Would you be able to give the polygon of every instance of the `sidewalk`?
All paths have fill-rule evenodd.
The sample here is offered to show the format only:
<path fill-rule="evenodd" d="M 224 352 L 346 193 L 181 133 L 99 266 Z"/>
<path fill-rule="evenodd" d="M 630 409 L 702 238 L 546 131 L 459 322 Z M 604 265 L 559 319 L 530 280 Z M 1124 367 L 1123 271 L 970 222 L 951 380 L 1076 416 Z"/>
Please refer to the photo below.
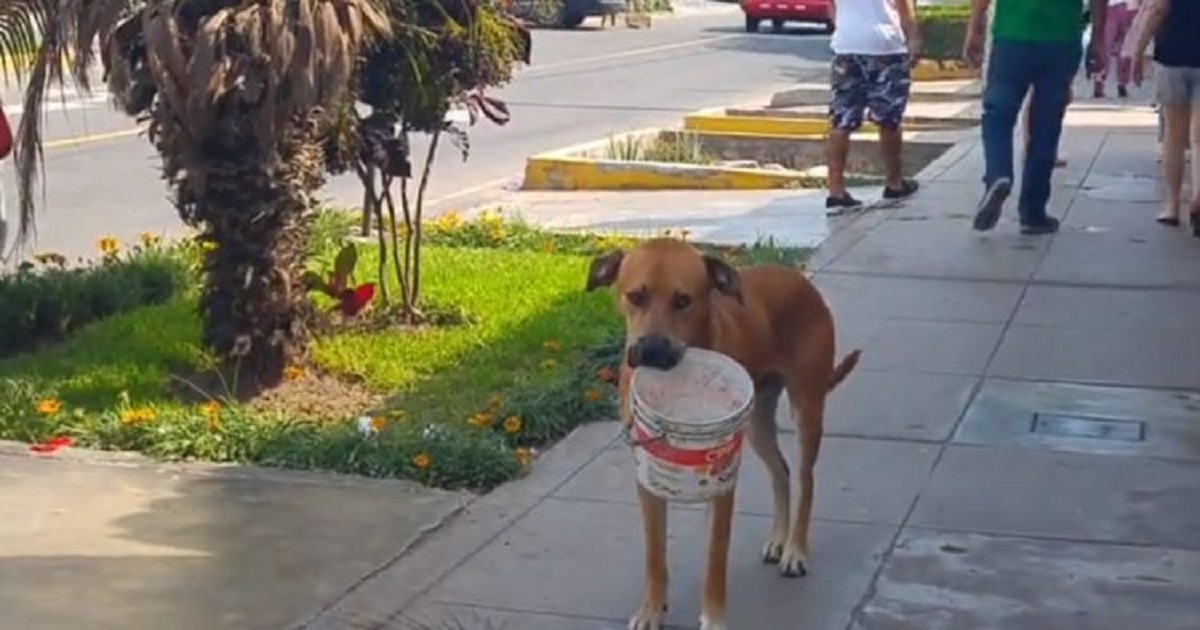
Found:
<path fill-rule="evenodd" d="M 771 508 L 763 469 L 751 454 L 745 458 L 730 565 L 730 627 L 736 630 L 1107 630 L 1195 628 L 1200 579 L 1200 338 L 1195 333 L 1200 304 L 1200 241 L 1153 223 L 1161 197 L 1154 160 L 1154 119 L 1150 111 L 1082 102 L 1072 109 L 1063 146 L 1070 165 L 1058 175 L 1051 213 L 1064 218 L 1064 231 L 1053 237 L 1020 237 L 1011 208 L 995 232 L 979 235 L 969 227 L 982 167 L 978 142 L 969 141 L 926 170 L 921 194 L 903 207 L 864 213 L 826 240 L 815 262 L 815 278 L 836 312 L 841 348 L 865 347 L 862 366 L 832 398 L 820 464 L 811 574 L 802 580 L 785 580 L 758 559 Z M 414 620 L 449 627 L 525 630 L 622 629 L 641 592 L 641 536 L 630 455 L 611 424 L 581 429 L 545 456 L 529 479 L 501 488 L 300 628 L 409 628 Z M 695 628 L 703 552 L 703 512 L 682 507 L 671 514 L 671 628 Z"/>

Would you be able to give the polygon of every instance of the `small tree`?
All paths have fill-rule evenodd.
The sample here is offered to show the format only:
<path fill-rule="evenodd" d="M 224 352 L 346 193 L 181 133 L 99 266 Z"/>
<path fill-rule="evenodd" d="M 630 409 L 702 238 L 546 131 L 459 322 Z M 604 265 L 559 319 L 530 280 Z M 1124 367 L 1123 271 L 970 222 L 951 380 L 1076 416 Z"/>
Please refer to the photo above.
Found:
<path fill-rule="evenodd" d="M 418 323 L 422 318 L 420 306 L 422 225 L 426 192 L 435 156 L 446 137 L 458 147 L 465 161 L 470 153 L 466 131 L 447 121 L 447 114 L 455 107 L 467 108 L 472 125 L 480 115 L 500 125 L 509 120 L 505 104 L 484 94 L 484 89 L 508 83 L 518 62 L 529 62 L 531 43 L 528 31 L 496 6 L 467 0 L 386 0 L 384 7 L 390 19 L 393 36 L 382 41 L 367 54 L 358 76 L 357 99 L 371 111 L 362 113 L 348 101 L 340 108 L 337 123 L 327 139 L 327 158 L 332 171 L 353 169 L 363 184 L 364 228 L 375 223 L 380 251 L 379 270 L 381 299 L 390 303 L 389 275 L 393 277 L 399 293 L 394 299 L 406 323 Z M 429 134 L 429 145 L 418 170 L 413 168 L 409 137 L 415 133 Z"/>

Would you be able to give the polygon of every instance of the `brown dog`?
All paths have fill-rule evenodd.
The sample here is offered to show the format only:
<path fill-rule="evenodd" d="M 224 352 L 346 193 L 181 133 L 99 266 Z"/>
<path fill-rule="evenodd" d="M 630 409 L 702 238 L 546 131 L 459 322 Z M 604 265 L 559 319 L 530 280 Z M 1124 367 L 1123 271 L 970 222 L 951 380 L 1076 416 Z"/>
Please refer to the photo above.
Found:
<path fill-rule="evenodd" d="M 832 314 L 817 290 L 801 273 L 781 265 L 762 265 L 737 270 L 717 257 L 703 255 L 687 243 L 670 238 L 645 241 L 630 252 L 617 251 L 595 258 L 590 267 L 587 290 L 613 285 L 626 320 L 627 342 L 619 380 L 621 422 L 628 426 L 631 421 L 628 390 L 633 368 L 643 366 L 669 370 L 679 362 L 688 346 L 717 350 L 735 359 L 748 371 L 756 386 L 755 404 L 749 426 L 750 443 L 770 473 L 775 515 L 763 552 L 764 562 L 778 563 L 782 574 L 789 577 L 805 576 L 814 485 L 813 473 L 823 434 L 823 415 L 826 395 L 853 370 L 862 351 L 854 350 L 835 366 L 835 338 Z M 642 601 L 629 623 L 630 630 L 659 630 L 666 607 L 667 587 L 666 541 L 667 509 L 665 502 L 638 485 L 645 546 L 645 581 Z M 706 571 L 701 598 L 701 630 L 726 629 L 726 574 L 734 501 L 734 492 L 711 501 Z M 799 509 L 789 528 L 790 502 L 789 469 L 778 445 L 775 418 L 780 394 L 787 391 L 799 432 L 801 457 Z"/>

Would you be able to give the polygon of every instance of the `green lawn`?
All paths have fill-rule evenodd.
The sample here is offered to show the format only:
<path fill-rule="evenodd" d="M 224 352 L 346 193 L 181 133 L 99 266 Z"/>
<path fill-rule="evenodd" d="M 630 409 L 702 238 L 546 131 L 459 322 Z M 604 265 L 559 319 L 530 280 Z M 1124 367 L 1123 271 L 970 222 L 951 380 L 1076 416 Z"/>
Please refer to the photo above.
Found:
<path fill-rule="evenodd" d="M 621 326 L 609 292 L 583 290 L 591 256 L 628 242 L 590 235 L 558 236 L 526 226 L 485 221 L 433 231 L 423 259 L 423 301 L 433 310 L 452 310 L 464 316 L 461 324 L 412 330 L 345 329 L 314 339 L 312 368 L 324 378 L 302 386 L 318 388 L 333 382 L 368 391 L 383 402 L 336 418 L 316 418 L 302 409 L 264 410 L 223 399 L 217 391 L 208 403 L 186 403 L 176 398 L 180 377 L 204 364 L 193 292 L 184 291 L 164 303 L 137 308 L 85 325 L 63 342 L 0 362 L 0 437 L 33 442 L 66 435 L 85 447 L 136 450 L 164 458 L 231 461 L 412 478 L 439 486 L 487 488 L 518 475 L 538 449 L 555 441 L 581 423 L 613 416 L 612 387 L 597 376 L 616 366 Z M 764 243 L 733 255 L 744 261 L 802 262 L 809 253 Z M 378 252 L 362 245 L 358 281 L 373 281 Z M 331 258 L 341 239 L 321 235 L 317 262 Z M 357 414 L 366 414 L 376 431 L 363 435 Z"/>

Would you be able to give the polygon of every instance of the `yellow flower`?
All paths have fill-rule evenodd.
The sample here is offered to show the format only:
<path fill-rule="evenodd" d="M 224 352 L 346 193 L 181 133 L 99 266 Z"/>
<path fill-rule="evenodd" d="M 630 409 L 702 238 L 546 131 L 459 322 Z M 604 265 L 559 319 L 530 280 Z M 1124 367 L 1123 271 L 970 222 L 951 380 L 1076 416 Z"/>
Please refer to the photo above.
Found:
<path fill-rule="evenodd" d="M 449 211 L 434 220 L 433 224 L 436 229 L 444 231 L 448 231 L 456 229 L 462 226 L 463 222 L 462 217 L 455 211 Z"/>
<path fill-rule="evenodd" d="M 216 401 L 209 401 L 201 405 L 201 411 L 210 418 L 218 415 L 220 411 L 220 404 Z"/>
<path fill-rule="evenodd" d="M 547 359 L 541 362 L 540 367 L 545 370 L 551 370 L 557 367 L 558 363 L 553 359 Z"/>
<path fill-rule="evenodd" d="M 37 254 L 34 258 L 37 262 L 43 265 L 52 265 L 61 267 L 66 265 L 66 258 L 61 254 L 50 252 Z"/>
<path fill-rule="evenodd" d="M 218 246 L 216 242 L 211 240 L 200 240 L 199 243 L 200 249 L 204 252 L 211 252 L 216 250 Z"/>
<path fill-rule="evenodd" d="M 521 466 L 527 466 L 533 461 L 533 453 L 529 448 L 522 447 L 514 449 L 514 456 Z"/>
<path fill-rule="evenodd" d="M 303 369 L 297 366 L 289 366 L 284 369 L 283 375 L 285 380 L 290 381 L 297 381 L 304 373 Z"/>
<path fill-rule="evenodd" d="M 502 426 L 503 430 L 507 433 L 514 434 L 520 431 L 523 425 L 522 420 L 516 416 L 510 416 L 503 421 Z"/>
<path fill-rule="evenodd" d="M 149 422 L 155 419 L 155 413 L 151 408 L 141 408 L 126 410 L 121 413 L 120 419 L 123 424 L 130 425 Z"/>
<path fill-rule="evenodd" d="M 381 432 L 386 424 L 386 420 L 384 417 L 376 416 L 371 418 L 369 425 L 374 432 Z"/>
<path fill-rule="evenodd" d="M 418 469 L 423 470 L 429 467 L 431 463 L 431 461 L 428 455 L 424 453 L 419 453 L 412 458 L 412 465 Z"/>
<path fill-rule="evenodd" d="M 120 243 L 115 237 L 109 236 L 105 236 L 100 239 L 98 243 L 98 247 L 102 254 L 106 256 L 112 256 L 119 252 L 120 248 Z"/>
<path fill-rule="evenodd" d="M 543 350 L 550 352 L 559 352 L 562 348 L 561 344 L 557 341 L 552 339 L 543 342 L 542 345 Z"/>
<path fill-rule="evenodd" d="M 595 389 L 588 389 L 584 395 L 586 402 L 594 403 L 599 401 L 602 399 L 603 395 L 599 390 Z"/>
<path fill-rule="evenodd" d="M 150 248 L 158 245 L 161 241 L 161 236 L 148 232 L 141 232 L 138 236 L 141 245 L 146 248 Z"/>
<path fill-rule="evenodd" d="M 58 413 L 61 409 L 61 402 L 54 399 L 43 399 L 36 403 L 35 408 L 38 413 L 44 415 L 52 415 Z"/>
<path fill-rule="evenodd" d="M 483 428 L 491 425 L 493 419 L 491 414 L 482 412 L 473 414 L 467 418 L 468 425 L 477 428 Z"/>

